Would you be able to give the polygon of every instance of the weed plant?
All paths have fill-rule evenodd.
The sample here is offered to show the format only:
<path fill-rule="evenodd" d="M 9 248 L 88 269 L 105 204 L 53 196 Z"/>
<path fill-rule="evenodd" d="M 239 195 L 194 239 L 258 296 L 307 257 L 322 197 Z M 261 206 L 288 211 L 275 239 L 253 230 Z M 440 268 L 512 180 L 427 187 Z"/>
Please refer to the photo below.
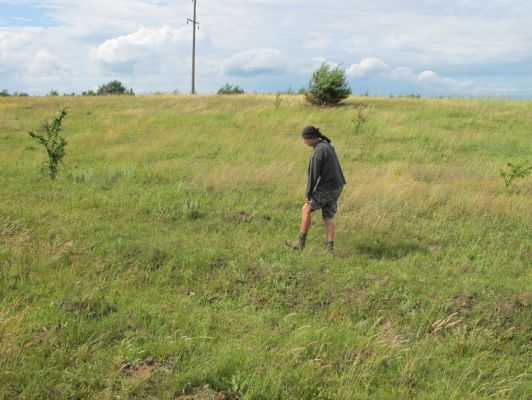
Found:
<path fill-rule="evenodd" d="M 66 109 L 62 109 L 50 124 L 48 121 L 43 122 L 40 129 L 37 134 L 30 130 L 29 135 L 33 138 L 46 149 L 48 157 L 48 166 L 51 178 L 55 179 L 58 172 L 58 166 L 65 154 L 65 147 L 67 143 L 64 137 L 61 136 L 62 126 L 62 122 L 67 114 Z"/>
<path fill-rule="evenodd" d="M 355 116 L 352 121 L 353 123 L 354 133 L 357 134 L 361 131 L 362 126 L 367 122 L 367 117 L 365 112 L 362 108 L 358 107 Z"/>
<path fill-rule="evenodd" d="M 277 92 L 275 98 L 275 100 L 273 104 L 276 110 L 279 109 L 279 108 L 281 104 L 283 99 L 280 92 Z"/>
<path fill-rule="evenodd" d="M 532 170 L 532 166 L 528 166 L 526 162 L 520 163 L 511 163 L 507 163 L 508 170 L 500 170 L 500 174 L 504 181 L 507 188 L 518 178 L 524 178 L 529 175 Z"/>

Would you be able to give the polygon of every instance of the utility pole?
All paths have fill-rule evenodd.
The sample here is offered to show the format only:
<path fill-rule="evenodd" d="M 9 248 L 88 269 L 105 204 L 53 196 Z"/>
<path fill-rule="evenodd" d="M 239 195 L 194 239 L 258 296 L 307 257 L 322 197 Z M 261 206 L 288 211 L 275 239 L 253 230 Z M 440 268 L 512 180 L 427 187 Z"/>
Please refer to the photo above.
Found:
<path fill-rule="evenodd" d="M 196 26 L 198 30 L 199 28 L 199 23 L 196 19 L 196 0 L 192 0 L 194 4 L 193 20 L 192 18 L 192 20 L 188 18 L 187 19 L 187 25 L 190 21 L 192 23 L 193 33 L 192 59 L 192 79 L 191 94 L 196 94 L 195 87 L 195 53 L 196 31 Z"/>

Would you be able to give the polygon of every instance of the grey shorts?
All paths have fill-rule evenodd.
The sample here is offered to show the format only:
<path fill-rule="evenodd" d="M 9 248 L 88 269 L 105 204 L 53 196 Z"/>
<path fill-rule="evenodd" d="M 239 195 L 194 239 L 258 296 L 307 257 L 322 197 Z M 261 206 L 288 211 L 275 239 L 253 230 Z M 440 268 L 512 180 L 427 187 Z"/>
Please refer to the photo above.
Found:
<path fill-rule="evenodd" d="M 344 187 L 339 187 L 341 188 L 335 190 L 329 191 L 317 191 L 310 195 L 309 202 L 310 207 L 312 212 L 321 209 L 322 211 L 322 218 L 326 220 L 332 219 L 337 211 L 337 201 Z"/>

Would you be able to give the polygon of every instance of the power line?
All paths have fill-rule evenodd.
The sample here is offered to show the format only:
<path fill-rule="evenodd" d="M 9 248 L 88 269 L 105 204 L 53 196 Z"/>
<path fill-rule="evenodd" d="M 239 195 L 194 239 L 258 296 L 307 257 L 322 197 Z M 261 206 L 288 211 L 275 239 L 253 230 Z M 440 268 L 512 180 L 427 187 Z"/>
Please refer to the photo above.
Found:
<path fill-rule="evenodd" d="M 192 57 L 192 75 L 191 94 L 196 94 L 195 87 L 195 55 L 196 33 L 196 26 L 199 30 L 199 23 L 196 19 L 196 0 L 192 0 L 194 4 L 193 19 L 187 18 L 187 24 L 192 21 L 193 36 Z"/>

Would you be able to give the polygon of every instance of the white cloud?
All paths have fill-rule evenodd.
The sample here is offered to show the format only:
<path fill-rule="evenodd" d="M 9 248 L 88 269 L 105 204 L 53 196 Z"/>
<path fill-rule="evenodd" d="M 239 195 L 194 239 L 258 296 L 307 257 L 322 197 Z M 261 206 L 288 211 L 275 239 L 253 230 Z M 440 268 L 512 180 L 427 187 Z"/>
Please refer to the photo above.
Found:
<path fill-rule="evenodd" d="M 398 50 L 403 50 L 410 49 L 415 47 L 416 41 L 414 37 L 410 35 L 392 35 L 385 38 L 383 42 L 383 46 L 391 49 Z"/>
<path fill-rule="evenodd" d="M 48 79 L 56 80 L 63 77 L 68 76 L 71 71 L 69 65 L 58 56 L 47 49 L 42 47 L 36 47 L 33 41 L 33 37 L 42 33 L 44 31 L 39 28 L 21 28 L 10 31 L 8 30 L 0 31 L 0 72 L 11 81 L 21 79 L 25 81 Z"/>
<path fill-rule="evenodd" d="M 27 32 L 23 31 L 19 32 L 13 32 L 5 30 L 7 31 L 0 31 L 0 70 L 3 74 L 14 73 L 19 73 L 29 61 L 30 55 L 25 55 L 20 49 L 24 48 L 31 40 L 32 32 Z"/>
<path fill-rule="evenodd" d="M 390 77 L 392 80 L 396 80 L 409 81 L 416 79 L 416 76 L 412 69 L 407 67 L 397 67 L 391 72 Z"/>
<path fill-rule="evenodd" d="M 14 49 L 21 45 L 24 40 L 23 36 L 19 34 L 11 33 L 4 31 L 0 31 L 0 60 L 4 60 L 8 57 L 8 53 Z"/>
<path fill-rule="evenodd" d="M 346 70 L 347 74 L 353 78 L 358 79 L 366 77 L 371 75 L 375 75 L 383 72 L 389 69 L 389 67 L 384 61 L 379 58 L 373 57 L 368 57 L 361 60 L 359 64 L 355 64 L 351 66 Z"/>
<path fill-rule="evenodd" d="M 248 77 L 262 75 L 275 75 L 280 74 L 286 71 L 286 66 L 281 55 L 280 50 L 272 48 L 260 48 L 258 49 L 252 49 L 234 54 L 224 64 L 222 72 L 224 75 Z"/>
<path fill-rule="evenodd" d="M 38 50 L 31 60 L 28 69 L 29 76 L 41 77 L 46 76 L 57 78 L 68 75 L 70 71 L 70 67 L 59 58 L 45 49 Z"/>
<path fill-rule="evenodd" d="M 174 29 L 168 26 L 164 26 L 157 29 L 147 29 L 142 27 L 135 32 L 130 34 L 117 37 L 107 40 L 91 51 L 91 56 L 94 62 L 105 68 L 132 71 L 139 65 L 152 65 L 163 62 L 164 57 L 174 55 L 179 51 L 179 48 L 189 44 L 189 34 L 188 29 Z"/>
<path fill-rule="evenodd" d="M 290 70 L 297 74 L 301 74 L 310 75 L 323 64 L 327 64 L 331 67 L 334 68 L 340 65 L 339 63 L 330 60 L 322 56 L 314 57 L 309 59 L 302 62 L 296 62 L 290 65 Z"/>
<path fill-rule="evenodd" d="M 480 93 L 485 91 L 486 87 L 471 80 L 455 79 L 440 76 L 433 71 L 427 70 L 420 73 L 417 78 L 417 83 L 421 85 L 422 87 L 434 90 L 446 91 L 453 94 L 463 92 Z"/>
<path fill-rule="evenodd" d="M 318 33 L 310 33 L 310 38 L 304 41 L 302 46 L 306 49 L 324 49 L 330 46 L 333 42 L 331 38 L 322 34 Z"/>
<path fill-rule="evenodd" d="M 439 82 L 442 80 L 441 79 L 435 72 L 428 70 L 422 72 L 418 75 L 417 80 L 420 83 L 434 83 Z"/>

